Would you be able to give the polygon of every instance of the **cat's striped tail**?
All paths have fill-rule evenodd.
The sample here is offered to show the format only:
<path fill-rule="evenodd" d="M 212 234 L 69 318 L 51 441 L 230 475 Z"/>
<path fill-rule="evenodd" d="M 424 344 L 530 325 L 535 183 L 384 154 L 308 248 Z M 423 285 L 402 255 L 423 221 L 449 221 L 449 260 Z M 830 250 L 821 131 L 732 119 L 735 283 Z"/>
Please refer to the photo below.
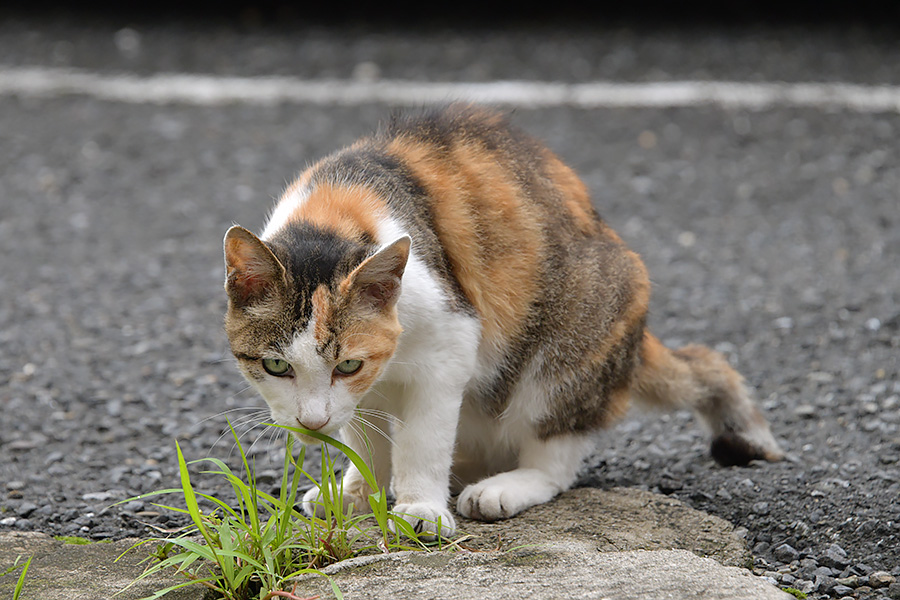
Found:
<path fill-rule="evenodd" d="M 741 375 L 734 370 L 722 355 L 704 346 L 691 345 L 675 350 L 668 349 L 654 336 L 646 331 L 642 344 L 639 363 L 632 386 L 633 398 L 641 405 L 670 410 L 684 408 L 691 408 L 712 433 L 711 454 L 718 463 L 726 466 L 744 465 L 755 459 L 774 461 L 782 459 L 784 455 L 771 433 L 767 421 L 749 396 Z"/>

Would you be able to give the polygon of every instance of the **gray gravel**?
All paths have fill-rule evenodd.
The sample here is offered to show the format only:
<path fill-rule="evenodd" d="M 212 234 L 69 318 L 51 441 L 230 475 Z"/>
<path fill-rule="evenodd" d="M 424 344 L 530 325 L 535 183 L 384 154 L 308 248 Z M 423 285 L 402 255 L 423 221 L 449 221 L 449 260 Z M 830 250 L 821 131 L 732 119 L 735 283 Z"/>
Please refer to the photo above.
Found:
<path fill-rule="evenodd" d="M 705 439 L 688 414 L 632 415 L 606 436 L 580 483 L 600 487 L 623 485 L 661 492 L 744 527 L 758 573 L 817 598 L 900 598 L 900 196 L 900 115 L 773 109 L 759 113 L 708 109 L 664 110 L 516 110 L 514 120 L 548 142 L 585 177 L 602 214 L 645 259 L 654 281 L 651 326 L 666 343 L 704 342 L 726 353 L 749 381 L 790 456 L 785 462 L 724 470 L 708 458 Z M 125 105 L 75 97 L 44 100 L 4 97 L 0 99 L 0 409 L 0 527 L 116 539 L 182 523 L 145 499 L 110 508 L 115 501 L 177 484 L 174 439 L 190 458 L 217 456 L 237 465 L 225 418 L 236 421 L 266 486 L 275 486 L 281 443 L 272 432 L 253 426 L 266 415 L 233 367 L 222 330 L 221 237 L 232 222 L 259 229 L 273 197 L 303 164 L 371 130 L 389 109 L 380 105 L 338 108 L 302 106 L 200 108 Z M 643 30 L 634 26 L 585 31 L 531 28 L 506 32 L 378 34 L 321 27 L 301 32 L 116 21 L 82 23 L 20 17 L 0 20 L 0 54 L 5 65 L 60 65 L 113 70 L 350 76 L 375 64 L 382 75 L 435 79 L 661 79 L 696 78 L 822 80 L 898 83 L 898 39 L 856 28 L 770 29 Z M 219 481 L 196 474 L 199 486 L 226 495 Z M 138 53 L 122 37 L 123 28 L 138 33 Z"/>

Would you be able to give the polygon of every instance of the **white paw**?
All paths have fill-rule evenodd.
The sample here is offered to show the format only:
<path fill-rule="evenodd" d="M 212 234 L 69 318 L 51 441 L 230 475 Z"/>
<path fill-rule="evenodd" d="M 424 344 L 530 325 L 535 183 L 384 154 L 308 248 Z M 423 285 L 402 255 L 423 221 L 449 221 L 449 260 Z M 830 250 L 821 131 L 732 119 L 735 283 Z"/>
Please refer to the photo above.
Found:
<path fill-rule="evenodd" d="M 320 491 L 318 487 L 314 487 L 304 492 L 302 503 L 302 511 L 308 516 L 315 516 L 321 518 L 325 518 L 325 512 L 320 495 Z"/>
<path fill-rule="evenodd" d="M 559 487 L 547 481 L 545 476 L 537 471 L 523 469 L 499 474 L 488 478 L 465 488 L 458 498 L 457 511 L 465 517 L 489 522 L 510 517 L 532 506 L 549 501 L 561 491 Z"/>
<path fill-rule="evenodd" d="M 394 506 L 391 512 L 411 525 L 418 537 L 427 540 L 433 540 L 439 535 L 444 538 L 449 538 L 456 532 L 455 520 L 447 507 L 434 503 L 416 503 L 399 504 Z"/>
<path fill-rule="evenodd" d="M 306 515 L 324 518 L 326 514 L 325 505 L 319 487 L 314 487 L 304 493 L 302 503 L 302 510 Z M 368 510 L 368 503 L 367 498 L 361 497 L 345 489 L 343 495 L 340 507 L 346 514 L 352 505 L 355 512 L 364 511 Z M 334 499 L 330 499 L 331 503 L 334 504 Z"/>

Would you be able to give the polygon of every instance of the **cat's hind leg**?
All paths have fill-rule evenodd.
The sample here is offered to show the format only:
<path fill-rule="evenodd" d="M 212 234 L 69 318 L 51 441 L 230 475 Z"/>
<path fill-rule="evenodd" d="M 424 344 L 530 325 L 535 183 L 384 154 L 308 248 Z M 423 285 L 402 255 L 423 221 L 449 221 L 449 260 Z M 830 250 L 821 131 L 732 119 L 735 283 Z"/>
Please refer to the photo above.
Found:
<path fill-rule="evenodd" d="M 466 487 L 457 499 L 457 512 L 466 517 L 486 521 L 492 521 L 510 517 L 530 507 L 547 502 L 573 485 L 584 459 L 594 449 L 594 436 L 586 434 L 566 434 L 542 440 L 534 436 L 524 441 L 520 447 L 518 468 L 497 474 Z"/>
<path fill-rule="evenodd" d="M 664 409 L 691 408 L 712 433 L 711 454 L 716 461 L 724 466 L 745 465 L 756 458 L 774 461 L 783 459 L 783 453 L 772 435 L 767 421 L 751 399 L 741 377 L 728 363 L 722 355 L 704 346 L 692 345 L 671 351 L 651 334 L 645 332 L 640 354 L 640 361 L 632 385 L 633 397 L 638 403 Z"/>

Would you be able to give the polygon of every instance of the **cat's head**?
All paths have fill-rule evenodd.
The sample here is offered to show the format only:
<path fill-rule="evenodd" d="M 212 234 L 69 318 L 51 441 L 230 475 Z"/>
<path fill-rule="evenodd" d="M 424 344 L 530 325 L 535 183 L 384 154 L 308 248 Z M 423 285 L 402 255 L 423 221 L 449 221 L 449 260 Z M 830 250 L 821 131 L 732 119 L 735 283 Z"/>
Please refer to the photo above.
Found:
<path fill-rule="evenodd" d="M 231 348 L 245 377 L 260 392 L 272 411 L 273 420 L 282 425 L 307 428 L 331 435 L 353 418 L 356 405 L 384 371 L 396 348 L 401 330 L 396 308 L 402 277 L 409 256 L 410 238 L 405 236 L 384 247 L 361 244 L 313 226 L 293 224 L 264 242 L 248 230 L 234 225 L 224 239 L 228 301 L 225 325 Z"/>

